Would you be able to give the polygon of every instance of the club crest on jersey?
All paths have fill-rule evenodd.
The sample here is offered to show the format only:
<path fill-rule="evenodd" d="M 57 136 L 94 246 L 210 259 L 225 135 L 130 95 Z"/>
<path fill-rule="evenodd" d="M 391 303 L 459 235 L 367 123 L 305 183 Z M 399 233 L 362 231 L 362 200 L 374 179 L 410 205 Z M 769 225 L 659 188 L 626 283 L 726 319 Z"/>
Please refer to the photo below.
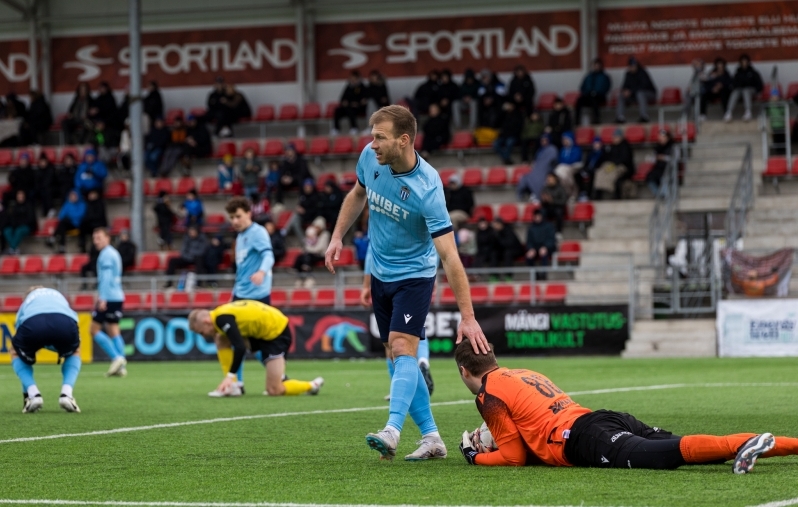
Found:
<path fill-rule="evenodd" d="M 410 194 L 410 189 L 406 186 L 402 186 L 399 193 L 400 198 L 402 201 L 406 201 L 409 198 Z"/>

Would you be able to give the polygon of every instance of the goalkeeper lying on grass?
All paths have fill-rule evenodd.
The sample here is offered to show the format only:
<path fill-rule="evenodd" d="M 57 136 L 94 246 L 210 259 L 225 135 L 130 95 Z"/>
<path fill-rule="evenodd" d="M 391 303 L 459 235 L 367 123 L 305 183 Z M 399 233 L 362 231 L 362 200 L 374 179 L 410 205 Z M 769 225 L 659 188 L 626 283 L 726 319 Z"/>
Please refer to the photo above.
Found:
<path fill-rule="evenodd" d="M 544 465 L 616 468 L 672 469 L 689 464 L 720 463 L 734 459 L 733 472 L 739 474 L 750 472 L 759 457 L 798 455 L 798 438 L 746 433 L 723 436 L 698 435 L 678 436 L 664 430 L 644 424 L 629 414 L 604 410 L 593 411 L 578 404 L 542 374 L 530 370 L 499 368 L 492 350 L 486 354 L 476 355 L 467 338 L 456 347 L 455 355 L 462 381 L 476 397 L 477 407 L 495 442 L 491 447 L 488 436 L 477 430 L 474 434 L 464 433 L 460 448 L 467 462 L 474 465 L 503 466 Z"/>

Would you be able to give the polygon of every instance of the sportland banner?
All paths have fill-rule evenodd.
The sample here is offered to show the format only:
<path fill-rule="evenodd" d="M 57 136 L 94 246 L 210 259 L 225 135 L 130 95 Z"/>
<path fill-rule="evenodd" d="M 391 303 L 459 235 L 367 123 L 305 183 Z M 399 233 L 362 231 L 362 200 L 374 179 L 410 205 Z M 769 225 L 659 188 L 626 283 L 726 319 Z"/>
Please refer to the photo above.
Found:
<path fill-rule="evenodd" d="M 486 335 L 494 345 L 497 354 L 514 355 L 586 355 L 590 354 L 617 355 L 622 351 L 629 334 L 627 306 L 559 306 L 543 307 L 499 306 L 476 308 L 476 315 Z M 286 311 L 293 342 L 288 356 L 300 358 L 336 358 L 381 357 L 384 353 L 374 315 L 366 311 L 327 312 L 326 311 Z M 189 330 L 185 314 L 175 315 L 128 314 L 119 322 L 130 360 L 191 360 L 216 358 L 215 345 Z M 435 308 L 430 311 L 424 323 L 432 355 L 453 356 L 460 314 L 455 309 Z"/>
<path fill-rule="evenodd" d="M 770 299 L 768 300 L 725 300 L 719 302 L 716 321 L 719 357 L 765 357 L 798 356 L 798 299 Z"/>
<path fill-rule="evenodd" d="M 568 11 L 481 15 L 327 23 L 318 24 L 315 33 L 317 76 L 319 80 L 332 80 L 345 79 L 353 69 L 367 74 L 371 69 L 377 69 L 388 77 L 420 75 L 432 69 L 448 68 L 459 75 L 468 67 L 476 72 L 486 67 L 494 71 L 510 71 L 518 64 L 524 65 L 530 70 L 559 70 L 580 68 L 579 11 Z"/>
<path fill-rule="evenodd" d="M 15 333 L 16 313 L 0 313 L 0 365 L 6 364 L 10 364 L 11 360 L 9 352 L 12 348 L 12 344 L 11 340 Z M 81 360 L 85 363 L 91 363 L 93 356 L 93 341 L 90 334 L 91 314 L 84 312 L 78 312 L 79 323 Z M 40 350 L 36 355 L 37 364 L 55 364 L 59 361 L 57 354 L 48 350 Z"/>
<path fill-rule="evenodd" d="M 754 62 L 798 59 L 798 4 L 794 1 L 755 1 L 693 5 L 672 5 L 602 9 L 598 11 L 598 54 L 602 56 L 607 67 L 624 67 L 630 56 L 635 56 L 644 65 L 687 65 L 693 58 L 701 58 L 709 62 L 720 56 L 734 63 L 742 53 L 748 53 Z"/>

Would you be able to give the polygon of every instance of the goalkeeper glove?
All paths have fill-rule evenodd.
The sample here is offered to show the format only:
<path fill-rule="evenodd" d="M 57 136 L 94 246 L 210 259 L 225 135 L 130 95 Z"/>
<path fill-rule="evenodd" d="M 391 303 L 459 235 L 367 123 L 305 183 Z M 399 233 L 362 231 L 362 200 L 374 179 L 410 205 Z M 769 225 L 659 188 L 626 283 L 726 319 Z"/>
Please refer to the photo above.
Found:
<path fill-rule="evenodd" d="M 476 457 L 479 453 L 472 446 L 470 439 L 469 433 L 465 431 L 462 437 L 462 441 L 459 446 L 460 450 L 467 462 L 471 465 L 476 465 Z"/>

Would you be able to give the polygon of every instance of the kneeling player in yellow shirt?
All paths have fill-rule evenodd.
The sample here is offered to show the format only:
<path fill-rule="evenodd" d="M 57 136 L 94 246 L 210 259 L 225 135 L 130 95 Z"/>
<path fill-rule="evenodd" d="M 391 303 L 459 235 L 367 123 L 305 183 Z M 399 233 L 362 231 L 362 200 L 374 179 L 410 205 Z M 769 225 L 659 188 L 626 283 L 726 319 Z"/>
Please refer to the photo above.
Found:
<path fill-rule="evenodd" d="M 261 351 L 263 364 L 266 368 L 266 394 L 270 396 L 309 394 L 317 395 L 324 382 L 323 377 L 318 377 L 312 381 L 284 380 L 285 364 L 285 354 L 291 346 L 291 337 L 288 325 L 288 318 L 276 308 L 257 301 L 249 300 L 241 300 L 222 305 L 212 310 L 193 310 L 188 317 L 190 329 L 212 340 L 217 334 L 222 338 L 216 340 L 220 359 L 227 374 L 225 378 L 215 391 L 230 396 L 234 396 L 242 394 L 236 382 L 236 375 L 241 365 L 247 349 L 253 352 Z"/>

